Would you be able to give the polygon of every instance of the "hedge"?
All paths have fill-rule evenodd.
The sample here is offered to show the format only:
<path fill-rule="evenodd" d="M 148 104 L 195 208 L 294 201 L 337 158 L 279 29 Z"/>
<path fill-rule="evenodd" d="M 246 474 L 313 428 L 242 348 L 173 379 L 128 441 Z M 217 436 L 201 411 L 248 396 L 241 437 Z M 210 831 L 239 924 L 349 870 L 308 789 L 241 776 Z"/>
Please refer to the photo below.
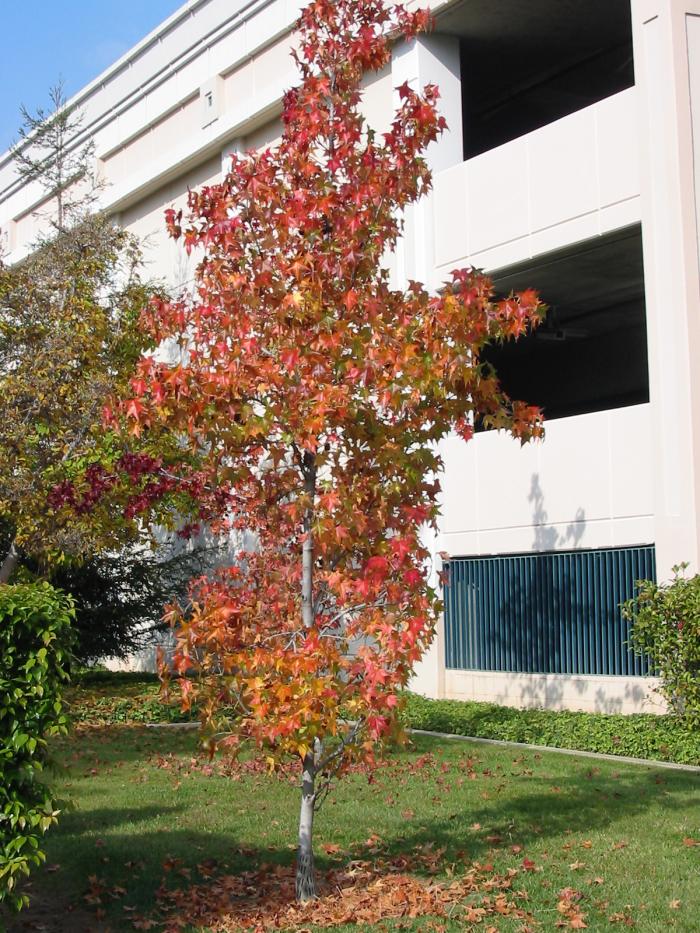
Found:
<path fill-rule="evenodd" d="M 16 888 L 19 880 L 29 874 L 31 866 L 42 863 L 41 836 L 56 822 L 59 812 L 48 787 L 40 777 L 48 760 L 47 741 L 49 737 L 67 731 L 61 696 L 62 687 L 68 679 L 69 652 L 74 614 L 71 598 L 45 583 L 0 586 L 0 900 L 19 910 L 29 899 Z"/>

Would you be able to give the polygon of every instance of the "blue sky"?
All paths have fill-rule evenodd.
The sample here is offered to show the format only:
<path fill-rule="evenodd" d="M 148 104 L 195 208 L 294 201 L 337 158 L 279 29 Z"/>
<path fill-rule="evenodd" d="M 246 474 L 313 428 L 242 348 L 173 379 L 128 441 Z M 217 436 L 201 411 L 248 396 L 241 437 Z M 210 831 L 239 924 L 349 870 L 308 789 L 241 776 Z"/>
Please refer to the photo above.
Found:
<path fill-rule="evenodd" d="M 94 78 L 183 4 L 184 0 L 0 0 L 2 7 L 2 52 L 0 71 L 0 152 L 4 151 L 16 138 L 20 121 L 19 108 L 22 102 L 32 112 L 38 106 L 47 107 L 47 89 L 62 77 L 69 97 Z"/>

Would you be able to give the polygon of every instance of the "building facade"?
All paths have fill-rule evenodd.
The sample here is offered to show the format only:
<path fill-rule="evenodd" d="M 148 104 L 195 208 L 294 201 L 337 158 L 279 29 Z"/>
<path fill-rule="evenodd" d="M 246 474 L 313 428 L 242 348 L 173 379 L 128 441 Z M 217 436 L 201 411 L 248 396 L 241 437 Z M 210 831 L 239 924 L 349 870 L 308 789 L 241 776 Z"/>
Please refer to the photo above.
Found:
<path fill-rule="evenodd" d="M 666 579 L 679 561 L 699 568 L 700 422 L 700 161 L 700 0 L 436 0 L 434 33 L 394 47 L 391 66 L 367 78 L 363 105 L 367 119 L 380 132 L 389 126 L 398 85 L 437 83 L 450 130 L 430 149 L 434 192 L 408 214 L 405 235 L 390 263 L 396 285 L 420 278 L 437 290 L 453 268 L 471 264 L 489 271 L 499 292 L 535 286 L 551 309 L 543 329 L 516 345 L 493 350 L 490 358 L 511 395 L 543 406 L 548 420 L 546 441 L 522 447 L 497 432 L 479 432 L 468 445 L 455 438 L 444 442 L 443 519 L 431 550 L 449 555 L 444 618 L 435 644 L 416 672 L 414 688 L 430 696 L 484 699 L 513 704 L 628 712 L 658 708 L 643 662 L 631 654 L 618 606 L 641 576 Z M 281 94 L 297 79 L 289 53 L 299 0 L 191 0 L 73 99 L 85 115 L 80 139 L 95 140 L 95 173 L 103 180 L 102 206 L 143 240 L 151 273 L 185 289 L 193 273 L 183 251 L 166 236 L 163 211 L 184 205 L 188 190 L 221 179 L 229 153 L 272 144 L 280 137 Z M 26 255 L 46 214 L 39 190 L 19 182 L 8 154 L 0 158 L 0 223 L 10 261 Z"/>

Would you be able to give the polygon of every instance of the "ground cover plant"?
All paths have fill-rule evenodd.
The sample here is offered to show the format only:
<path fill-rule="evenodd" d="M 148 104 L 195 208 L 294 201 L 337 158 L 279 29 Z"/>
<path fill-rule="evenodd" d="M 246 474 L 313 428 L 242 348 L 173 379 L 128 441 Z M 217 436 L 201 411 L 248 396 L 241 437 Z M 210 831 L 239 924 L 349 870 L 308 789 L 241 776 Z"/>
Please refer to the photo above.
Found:
<path fill-rule="evenodd" d="M 448 700 L 431 700 L 410 693 L 406 698 L 405 721 L 410 728 L 453 734 L 656 760 L 700 765 L 700 730 L 691 727 L 673 715 L 636 714 L 622 715 L 568 711 L 522 710 L 494 704 Z"/>
<path fill-rule="evenodd" d="M 156 724 L 191 721 L 197 717 L 196 711 L 183 712 L 179 705 L 163 699 L 160 681 L 155 674 L 99 671 L 75 674 L 74 686 L 66 691 L 67 710 L 73 725 L 114 725 L 124 723 Z"/>
<path fill-rule="evenodd" d="M 564 929 L 661 931 L 697 929 L 697 873 L 700 860 L 700 781 L 695 774 L 419 737 L 409 749 L 394 751 L 370 773 L 353 770 L 335 790 L 318 831 L 319 901 L 301 908 L 289 903 L 294 889 L 294 846 L 288 842 L 298 809 L 297 775 L 269 771 L 264 759 L 227 760 L 199 755 L 195 731 L 148 729 L 140 725 L 83 726 L 55 747 L 66 768 L 60 792 L 74 805 L 47 839 L 47 866 L 32 877 L 30 908 L 9 921 L 9 932 L 82 933 L 149 929 L 157 931 L 318 930 L 333 924 L 336 930 L 526 931 Z"/>

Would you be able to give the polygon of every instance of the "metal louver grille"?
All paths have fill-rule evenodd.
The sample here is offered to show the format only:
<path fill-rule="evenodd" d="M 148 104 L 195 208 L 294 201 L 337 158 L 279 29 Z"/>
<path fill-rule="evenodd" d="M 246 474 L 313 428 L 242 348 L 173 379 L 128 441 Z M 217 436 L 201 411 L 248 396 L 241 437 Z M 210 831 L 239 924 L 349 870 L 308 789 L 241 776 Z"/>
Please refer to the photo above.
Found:
<path fill-rule="evenodd" d="M 628 648 L 629 624 L 622 619 L 619 604 L 634 595 L 635 580 L 655 578 L 655 546 L 645 546 L 587 551 L 576 551 L 470 558 L 454 558 L 449 561 L 445 600 L 446 667 L 456 669 L 512 672 L 611 675 L 647 675 L 648 665 Z"/>

